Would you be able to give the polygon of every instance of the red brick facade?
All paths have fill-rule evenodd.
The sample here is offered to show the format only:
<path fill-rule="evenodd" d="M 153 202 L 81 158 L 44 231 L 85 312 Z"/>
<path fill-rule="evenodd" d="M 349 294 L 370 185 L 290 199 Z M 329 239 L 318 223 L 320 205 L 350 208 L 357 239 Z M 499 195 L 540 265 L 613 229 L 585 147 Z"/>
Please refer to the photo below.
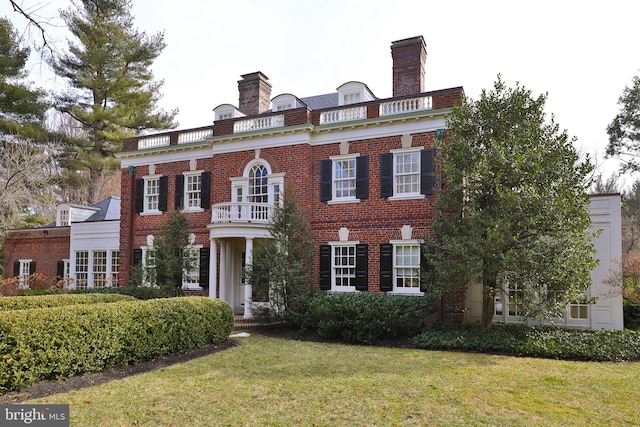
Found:
<path fill-rule="evenodd" d="M 13 277 L 20 274 L 14 270 L 15 261 L 26 260 L 33 260 L 35 264 L 35 272 L 43 275 L 46 283 L 53 285 L 58 281 L 58 262 L 69 258 L 70 242 L 70 227 L 47 227 L 47 228 L 7 230 L 4 247 L 5 277 Z"/>

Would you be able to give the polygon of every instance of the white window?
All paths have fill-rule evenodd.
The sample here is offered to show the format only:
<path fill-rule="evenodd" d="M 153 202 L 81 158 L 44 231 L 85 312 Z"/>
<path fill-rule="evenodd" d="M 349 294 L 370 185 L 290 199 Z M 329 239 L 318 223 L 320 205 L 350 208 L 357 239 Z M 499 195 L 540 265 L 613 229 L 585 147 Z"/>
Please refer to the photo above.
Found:
<path fill-rule="evenodd" d="M 183 289 L 200 289 L 199 278 L 200 280 L 200 259 L 199 255 L 201 246 L 192 246 L 194 247 L 185 248 L 184 253 L 183 251 L 184 256 L 189 258 L 189 266 L 192 267 L 183 272 Z"/>
<path fill-rule="evenodd" d="M 420 195 L 420 154 L 419 150 L 414 152 L 404 153 L 398 153 L 394 154 L 394 195 Z"/>
<path fill-rule="evenodd" d="M 160 191 L 159 180 L 160 182 L 159 176 L 154 176 L 145 178 L 144 189 L 144 212 L 159 212 L 159 197 Z"/>
<path fill-rule="evenodd" d="M 28 287 L 29 283 L 29 277 L 33 272 L 31 271 L 32 261 L 31 259 L 23 259 L 19 261 L 19 267 L 16 276 L 17 276 L 19 285 L 24 288 Z"/>
<path fill-rule="evenodd" d="M 420 246 L 416 243 L 411 244 L 398 244 L 394 245 L 394 292 L 403 293 L 420 293 Z"/>
<path fill-rule="evenodd" d="M 185 174 L 185 209 L 188 210 L 201 209 L 201 201 L 202 179 L 202 173 L 197 173 L 195 174 Z"/>
<path fill-rule="evenodd" d="M 332 245 L 332 291 L 355 291 L 356 269 L 356 243 L 349 243 L 351 244 Z"/>
<path fill-rule="evenodd" d="M 78 289 L 88 289 L 89 269 L 89 251 L 76 251 L 75 256 L 75 279 L 76 277 L 75 286 Z"/>
<path fill-rule="evenodd" d="M 59 211 L 59 226 L 68 226 L 69 224 L 69 210 L 65 209 Z"/>
<path fill-rule="evenodd" d="M 499 316 L 501 321 L 510 320 L 521 320 L 523 309 L 522 305 L 523 291 L 521 287 L 514 283 L 505 283 L 502 288 L 497 290 L 496 292 L 494 308 L 495 312 L 495 316 Z"/>
<path fill-rule="evenodd" d="M 347 159 L 333 160 L 333 200 L 342 200 L 346 199 L 355 200 L 356 196 L 356 158 L 354 157 Z"/>
<path fill-rule="evenodd" d="M 119 257 L 120 253 L 119 250 L 111 250 L 111 266 L 110 271 L 111 269 L 110 280 L 110 286 L 118 287 L 119 271 Z"/>
<path fill-rule="evenodd" d="M 346 105 L 353 104 L 361 102 L 361 92 L 352 92 L 348 93 L 343 94 L 343 105 Z"/>
<path fill-rule="evenodd" d="M 226 112 L 228 113 L 223 113 L 219 114 L 219 115 L 217 120 L 225 120 L 233 118 L 233 113 L 231 112 Z"/>
<path fill-rule="evenodd" d="M 276 106 L 276 111 L 282 111 L 292 109 L 292 103 L 287 103 L 285 104 L 281 104 Z"/>
<path fill-rule="evenodd" d="M 107 284 L 107 251 L 103 250 L 95 250 L 91 253 L 93 254 L 92 265 L 92 283 L 94 288 L 104 288 Z"/>

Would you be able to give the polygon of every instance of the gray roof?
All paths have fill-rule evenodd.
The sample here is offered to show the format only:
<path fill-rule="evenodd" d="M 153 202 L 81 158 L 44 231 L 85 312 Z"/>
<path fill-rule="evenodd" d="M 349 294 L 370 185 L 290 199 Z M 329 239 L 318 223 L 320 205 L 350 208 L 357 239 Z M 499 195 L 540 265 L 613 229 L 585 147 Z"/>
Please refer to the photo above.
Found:
<path fill-rule="evenodd" d="M 92 205 L 92 207 L 100 209 L 85 221 L 86 222 L 104 221 L 111 220 L 120 220 L 120 197 L 110 197 Z"/>
<path fill-rule="evenodd" d="M 300 100 L 306 104 L 311 110 L 315 110 L 338 107 L 339 101 L 339 95 L 336 91 L 335 93 L 313 96 L 305 98 L 300 98 Z"/>

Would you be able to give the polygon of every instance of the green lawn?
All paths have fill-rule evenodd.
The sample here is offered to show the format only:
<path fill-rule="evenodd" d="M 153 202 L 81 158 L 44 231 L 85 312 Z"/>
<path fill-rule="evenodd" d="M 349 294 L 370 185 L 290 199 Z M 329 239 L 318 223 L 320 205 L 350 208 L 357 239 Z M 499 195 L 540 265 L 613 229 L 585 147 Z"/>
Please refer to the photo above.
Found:
<path fill-rule="evenodd" d="M 247 338 L 238 338 L 239 346 L 184 363 L 90 388 L 37 400 L 29 403 L 70 403 L 71 426 L 248 426 L 261 425 L 284 426 L 408 426 L 443 425 L 466 426 L 603 426 L 640 425 L 640 363 L 591 363 L 406 349 L 381 348 L 295 341 L 253 335 Z"/>

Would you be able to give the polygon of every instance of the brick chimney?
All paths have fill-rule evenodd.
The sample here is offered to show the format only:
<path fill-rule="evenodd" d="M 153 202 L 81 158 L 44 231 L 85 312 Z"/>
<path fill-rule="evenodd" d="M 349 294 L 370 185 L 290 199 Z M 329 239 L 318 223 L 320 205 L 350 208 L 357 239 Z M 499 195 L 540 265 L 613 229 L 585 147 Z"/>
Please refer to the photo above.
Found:
<path fill-rule="evenodd" d="M 422 36 L 410 38 L 392 42 L 391 46 L 391 50 L 393 61 L 393 97 L 420 93 L 425 91 L 425 85 L 424 81 L 426 56 L 426 44 Z"/>
<path fill-rule="evenodd" d="M 243 75 L 241 80 L 238 81 L 239 98 L 239 110 L 248 116 L 260 114 L 270 110 L 270 105 L 271 85 L 268 81 L 268 78 L 260 71 Z"/>

